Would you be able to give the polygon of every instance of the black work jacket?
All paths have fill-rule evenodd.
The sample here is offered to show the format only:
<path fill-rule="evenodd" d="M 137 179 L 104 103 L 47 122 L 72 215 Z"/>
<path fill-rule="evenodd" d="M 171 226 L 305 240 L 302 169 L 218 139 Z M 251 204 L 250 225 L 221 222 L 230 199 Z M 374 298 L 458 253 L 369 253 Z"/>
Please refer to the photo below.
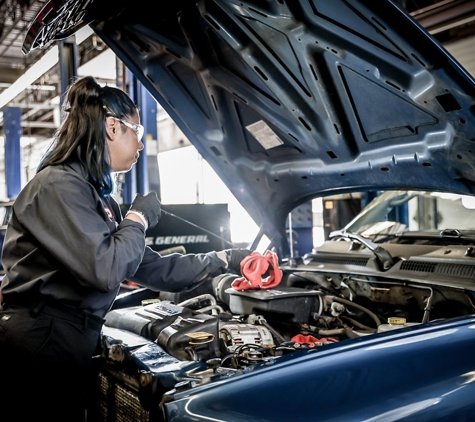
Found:
<path fill-rule="evenodd" d="M 1 283 L 4 302 L 31 298 L 55 301 L 89 312 L 101 317 L 108 311 L 118 292 L 122 281 L 128 280 L 153 290 L 175 291 L 188 290 L 208 275 L 213 276 L 225 272 L 225 264 L 214 251 L 206 254 L 171 254 L 163 257 L 145 245 L 145 231 L 143 225 L 128 219 L 122 219 L 118 205 L 112 197 L 101 198 L 93 186 L 85 180 L 77 163 L 48 167 L 39 172 L 23 189 L 15 201 L 11 218 L 7 228 L 2 257 L 6 275 Z"/>

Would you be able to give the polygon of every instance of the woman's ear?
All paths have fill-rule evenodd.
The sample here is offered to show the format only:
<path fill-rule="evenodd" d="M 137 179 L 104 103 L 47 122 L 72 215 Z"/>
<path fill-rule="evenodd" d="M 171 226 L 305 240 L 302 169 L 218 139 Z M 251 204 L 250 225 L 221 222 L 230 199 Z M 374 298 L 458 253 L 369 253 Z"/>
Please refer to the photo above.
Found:
<path fill-rule="evenodd" d="M 106 131 L 107 137 L 111 139 L 109 140 L 114 140 L 118 127 L 118 121 L 112 117 L 110 116 L 106 118 L 106 124 L 105 122 L 106 127 Z"/>

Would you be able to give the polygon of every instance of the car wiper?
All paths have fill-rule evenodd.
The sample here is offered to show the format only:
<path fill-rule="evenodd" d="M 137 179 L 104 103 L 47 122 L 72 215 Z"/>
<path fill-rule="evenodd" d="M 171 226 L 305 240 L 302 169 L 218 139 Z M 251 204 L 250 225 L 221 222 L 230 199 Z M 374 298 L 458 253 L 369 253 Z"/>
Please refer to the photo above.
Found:
<path fill-rule="evenodd" d="M 358 242 L 364 246 L 372 252 L 375 256 L 379 264 L 381 270 L 385 271 L 391 268 L 394 264 L 393 259 L 389 252 L 384 248 L 361 236 L 361 235 L 343 230 L 339 230 L 337 231 L 331 232 L 329 237 L 330 239 L 337 238 L 341 238 L 353 240 Z"/>
<path fill-rule="evenodd" d="M 455 244 L 470 244 L 475 243 L 475 231 L 471 230 L 448 229 L 444 229 L 439 232 L 427 232 L 423 231 L 415 232 L 406 232 L 398 233 L 394 236 L 401 239 L 415 239 L 437 241 L 446 243 L 448 241 L 452 242 Z"/>
<path fill-rule="evenodd" d="M 470 232 L 472 235 L 466 236 L 468 235 L 464 233 L 457 229 L 445 229 L 441 231 L 440 230 L 439 236 L 442 237 L 447 237 L 454 238 L 452 237 L 461 238 L 466 238 L 473 239 L 473 233 L 474 232 Z"/>

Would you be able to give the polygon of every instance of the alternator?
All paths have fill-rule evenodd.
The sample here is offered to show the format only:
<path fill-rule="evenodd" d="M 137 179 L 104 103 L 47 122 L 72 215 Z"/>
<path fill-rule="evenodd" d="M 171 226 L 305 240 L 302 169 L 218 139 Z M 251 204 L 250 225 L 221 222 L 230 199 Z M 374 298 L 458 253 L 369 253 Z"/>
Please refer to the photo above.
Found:
<path fill-rule="evenodd" d="M 234 352 L 237 347 L 247 344 L 258 345 L 264 347 L 270 347 L 274 345 L 274 341 L 270 332 L 266 327 L 259 325 L 255 325 L 239 323 L 228 323 L 220 328 L 219 336 L 227 349 L 230 353 Z"/>

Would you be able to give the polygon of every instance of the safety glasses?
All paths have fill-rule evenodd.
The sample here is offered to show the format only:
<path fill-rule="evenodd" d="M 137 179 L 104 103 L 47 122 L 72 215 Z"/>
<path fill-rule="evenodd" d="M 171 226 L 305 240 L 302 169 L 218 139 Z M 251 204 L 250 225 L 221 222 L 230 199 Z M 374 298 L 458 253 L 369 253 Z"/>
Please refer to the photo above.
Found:
<path fill-rule="evenodd" d="M 130 128 L 135 132 L 137 136 L 139 141 L 141 140 L 144 134 L 144 127 L 140 124 L 136 124 L 128 122 L 124 120 L 118 118 L 114 116 L 110 116 L 112 117 L 120 122 L 126 126 Z"/>

